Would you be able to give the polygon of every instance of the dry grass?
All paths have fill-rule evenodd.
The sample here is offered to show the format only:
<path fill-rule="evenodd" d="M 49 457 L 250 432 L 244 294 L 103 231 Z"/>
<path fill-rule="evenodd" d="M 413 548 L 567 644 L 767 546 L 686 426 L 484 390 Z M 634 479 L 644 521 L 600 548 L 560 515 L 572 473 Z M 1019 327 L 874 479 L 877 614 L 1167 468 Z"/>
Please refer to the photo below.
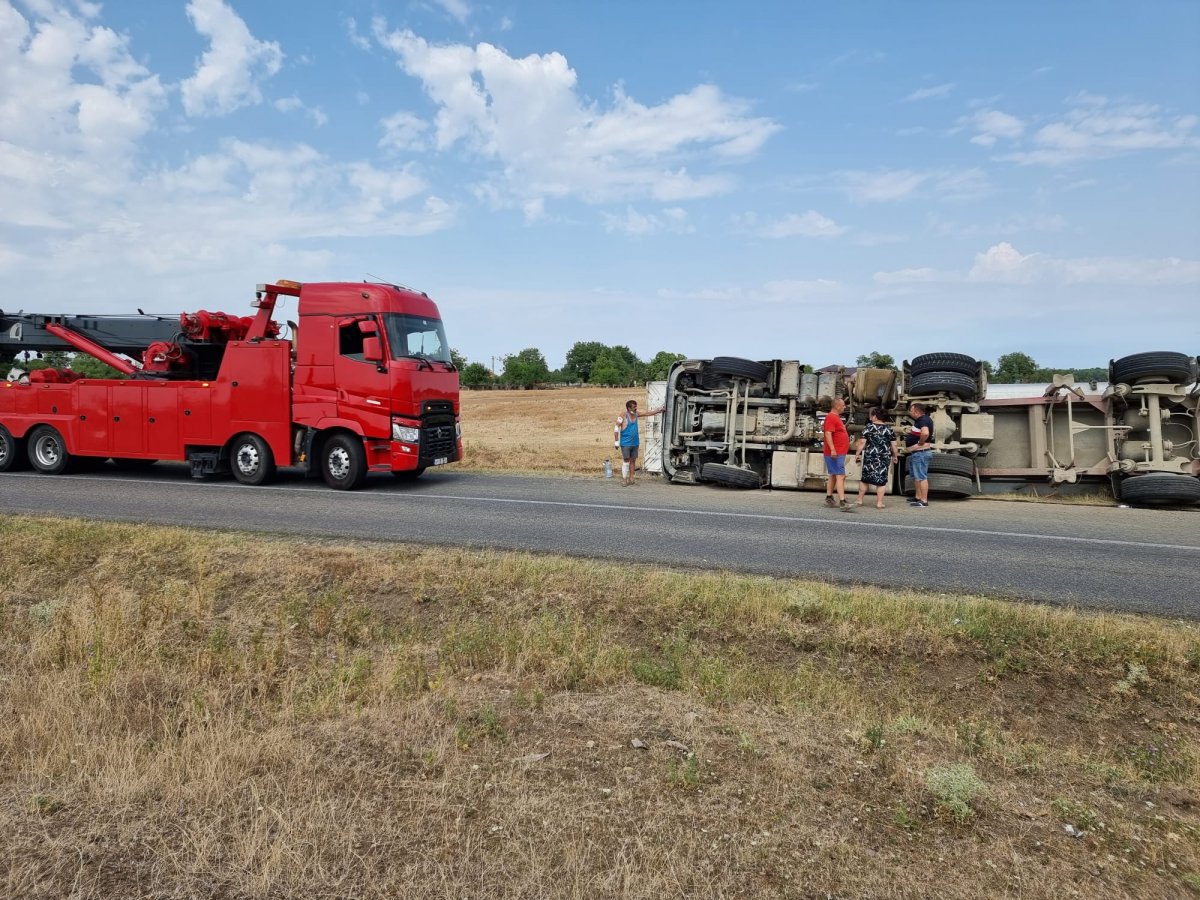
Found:
<path fill-rule="evenodd" d="M 475 470 L 500 470 L 593 476 L 600 472 L 604 457 L 613 457 L 613 424 L 629 398 L 644 403 L 645 389 L 580 388 L 536 391 L 463 391 L 462 410 L 465 457 L 461 465 Z"/>
<path fill-rule="evenodd" d="M 1178 897 L 1200 884 L 1197 752 L 1200 633 L 1191 625 L 951 597 L 891 593 L 801 581 L 678 572 L 525 555 L 293 540 L 10 517 L 0 519 L 0 895 L 16 898 L 633 897 Z"/>

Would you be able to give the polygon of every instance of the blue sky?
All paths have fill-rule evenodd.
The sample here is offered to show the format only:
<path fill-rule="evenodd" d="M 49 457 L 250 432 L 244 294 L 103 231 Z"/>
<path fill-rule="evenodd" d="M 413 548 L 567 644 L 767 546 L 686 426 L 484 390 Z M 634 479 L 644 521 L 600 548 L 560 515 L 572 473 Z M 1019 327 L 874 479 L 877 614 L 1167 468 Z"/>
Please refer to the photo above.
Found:
<path fill-rule="evenodd" d="M 645 359 L 659 351 L 851 363 L 859 353 L 967 352 L 986 359 L 1020 349 L 1046 365 L 1085 366 L 1141 350 L 1200 350 L 1200 2 L 853 3 L 557 2 L 230 0 L 0 0 L 0 307 L 53 312 L 244 311 L 259 281 L 384 279 L 424 289 L 440 304 L 452 345 L 479 362 L 535 345 L 555 368 L 576 340 L 624 343 Z"/>

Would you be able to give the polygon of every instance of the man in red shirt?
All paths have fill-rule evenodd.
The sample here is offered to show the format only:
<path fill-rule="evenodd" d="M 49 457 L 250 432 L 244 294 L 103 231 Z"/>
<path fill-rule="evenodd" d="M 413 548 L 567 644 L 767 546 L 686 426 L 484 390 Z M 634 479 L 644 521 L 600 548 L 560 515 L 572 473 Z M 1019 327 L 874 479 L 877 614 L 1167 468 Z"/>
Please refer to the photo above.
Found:
<path fill-rule="evenodd" d="M 850 512 L 851 508 L 845 498 L 845 459 L 849 449 L 849 436 L 841 417 L 845 407 L 845 401 L 837 397 L 833 402 L 830 412 L 825 417 L 823 427 L 823 450 L 826 469 L 828 474 L 827 485 L 826 505 L 832 507 L 836 506 L 843 511 Z M 836 489 L 837 500 L 833 496 Z"/>

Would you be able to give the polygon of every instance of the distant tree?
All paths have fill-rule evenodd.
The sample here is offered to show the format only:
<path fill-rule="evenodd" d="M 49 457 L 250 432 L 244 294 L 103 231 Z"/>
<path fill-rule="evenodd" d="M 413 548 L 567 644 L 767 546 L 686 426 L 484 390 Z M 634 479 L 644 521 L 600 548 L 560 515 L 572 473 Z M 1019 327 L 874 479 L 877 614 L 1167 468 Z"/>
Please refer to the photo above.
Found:
<path fill-rule="evenodd" d="M 659 351 L 650 362 L 645 365 L 645 379 L 648 381 L 665 380 L 672 364 L 687 358 L 683 355 L 666 351 Z"/>
<path fill-rule="evenodd" d="M 856 366 L 863 368 L 895 368 L 896 364 L 894 359 L 891 355 L 879 353 L 877 350 L 870 353 L 858 356 L 856 362 Z"/>
<path fill-rule="evenodd" d="M 1035 360 L 1027 354 L 1019 352 L 1000 355 L 993 379 L 998 383 L 1030 383 L 1034 381 L 1037 374 L 1038 366 Z"/>
<path fill-rule="evenodd" d="M 592 368 L 590 383 L 611 386 L 627 385 L 636 380 L 637 374 L 626 357 L 614 348 L 609 348 L 602 352 L 595 361 Z"/>
<path fill-rule="evenodd" d="M 994 367 L 991 361 L 983 360 L 979 363 L 987 375 L 989 380 L 994 380 Z"/>
<path fill-rule="evenodd" d="M 451 348 L 450 352 L 452 364 L 461 372 L 467 364 L 466 358 L 455 348 Z"/>
<path fill-rule="evenodd" d="M 575 380 L 588 383 L 591 379 L 591 371 L 597 357 L 608 348 L 605 344 L 594 341 L 575 343 L 566 355 L 566 360 L 562 370 L 566 380 Z"/>
<path fill-rule="evenodd" d="M 118 379 L 124 379 L 126 376 L 110 366 L 91 356 L 83 353 L 74 355 L 70 362 L 70 369 L 87 378 Z"/>
<path fill-rule="evenodd" d="M 646 364 L 641 361 L 631 349 L 623 345 L 617 345 L 610 348 L 611 352 L 628 368 L 630 375 L 630 381 L 646 381 Z"/>
<path fill-rule="evenodd" d="M 28 360 L 21 367 L 29 371 L 34 371 L 49 368 L 59 369 L 68 367 L 70 362 L 70 352 L 63 350 L 50 350 L 41 352 L 40 356 Z"/>
<path fill-rule="evenodd" d="M 468 363 L 459 369 L 459 374 L 460 382 L 463 386 L 472 387 L 476 387 L 490 383 L 493 379 L 492 374 L 484 364 L 480 363 Z"/>
<path fill-rule="evenodd" d="M 536 348 L 527 348 L 516 354 L 506 356 L 504 360 L 504 370 L 501 377 L 505 383 L 524 387 L 529 387 L 535 384 L 547 381 L 549 374 L 548 366 L 542 352 Z"/>

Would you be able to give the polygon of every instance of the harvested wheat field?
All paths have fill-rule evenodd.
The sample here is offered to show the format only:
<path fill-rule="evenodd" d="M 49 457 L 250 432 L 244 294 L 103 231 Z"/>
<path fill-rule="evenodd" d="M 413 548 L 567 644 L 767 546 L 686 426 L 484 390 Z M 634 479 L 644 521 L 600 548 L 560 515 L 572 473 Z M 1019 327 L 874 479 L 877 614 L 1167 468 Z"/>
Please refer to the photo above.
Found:
<path fill-rule="evenodd" d="M 468 469 L 521 471 L 594 476 L 600 472 L 604 459 L 613 457 L 613 424 L 628 399 L 635 399 L 644 407 L 645 389 L 580 388 L 543 390 L 462 391 L 461 406 L 465 458 L 460 465 Z"/>
<path fill-rule="evenodd" d="M 8 898 L 579 898 L 605 897 L 1175 898 L 1200 892 L 1200 771 L 1197 766 L 1200 635 L 1194 625 L 927 594 L 900 594 L 799 581 L 618 566 L 532 555 L 329 542 L 0 516 L 0 896 Z"/>

